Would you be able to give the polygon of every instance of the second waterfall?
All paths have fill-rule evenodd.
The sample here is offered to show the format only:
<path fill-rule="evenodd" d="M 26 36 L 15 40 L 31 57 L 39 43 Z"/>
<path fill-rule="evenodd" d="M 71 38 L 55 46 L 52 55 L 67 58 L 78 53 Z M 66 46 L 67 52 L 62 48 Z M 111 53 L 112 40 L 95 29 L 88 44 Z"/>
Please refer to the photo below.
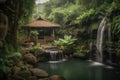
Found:
<path fill-rule="evenodd" d="M 106 22 L 106 17 L 104 17 L 101 22 L 98 28 L 97 35 L 97 40 L 96 44 L 97 50 L 96 61 L 101 62 L 103 61 L 103 39 L 104 33 Z"/>

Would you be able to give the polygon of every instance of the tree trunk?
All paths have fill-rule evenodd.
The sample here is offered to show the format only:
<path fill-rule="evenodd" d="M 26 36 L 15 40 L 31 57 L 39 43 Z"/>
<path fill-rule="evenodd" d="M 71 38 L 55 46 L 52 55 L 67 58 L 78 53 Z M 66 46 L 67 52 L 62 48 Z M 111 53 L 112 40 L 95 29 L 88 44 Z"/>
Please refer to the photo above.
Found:
<path fill-rule="evenodd" d="M 19 15 L 18 17 L 19 9 L 19 2 L 18 1 L 14 2 L 17 4 L 15 4 L 15 8 L 14 19 L 13 17 L 11 18 L 13 22 L 10 22 L 9 28 L 10 26 L 9 30 L 8 41 L 9 45 L 10 43 L 11 45 L 15 50 L 16 52 L 18 49 L 18 39 L 17 41 L 18 37 L 17 39 L 18 34 L 17 36 L 18 32 L 17 34 L 18 30 L 18 19 Z"/>

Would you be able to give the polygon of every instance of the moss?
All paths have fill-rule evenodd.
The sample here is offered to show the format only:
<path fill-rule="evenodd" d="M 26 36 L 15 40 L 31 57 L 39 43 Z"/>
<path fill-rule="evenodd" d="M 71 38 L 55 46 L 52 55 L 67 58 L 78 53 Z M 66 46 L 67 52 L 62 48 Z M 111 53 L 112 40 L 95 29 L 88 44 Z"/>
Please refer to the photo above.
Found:
<path fill-rule="evenodd" d="M 92 26 L 92 30 L 94 30 L 98 29 L 98 25 L 99 27 L 98 23 L 93 23 Z"/>

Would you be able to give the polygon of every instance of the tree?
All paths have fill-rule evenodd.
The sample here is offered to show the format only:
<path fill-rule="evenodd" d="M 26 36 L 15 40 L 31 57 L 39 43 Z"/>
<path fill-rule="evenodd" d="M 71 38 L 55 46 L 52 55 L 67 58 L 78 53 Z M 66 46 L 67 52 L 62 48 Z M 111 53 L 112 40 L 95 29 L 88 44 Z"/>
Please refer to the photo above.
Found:
<path fill-rule="evenodd" d="M 1 5 L 0 6 L 0 10 L 8 16 L 8 20 L 9 24 L 8 32 L 6 41 L 7 43 L 12 45 L 16 51 L 18 49 L 17 36 L 18 33 L 17 33 L 19 26 L 29 21 L 31 18 L 30 18 L 33 12 L 35 2 L 33 1 L 35 0 L 7 0 L 5 4 Z"/>

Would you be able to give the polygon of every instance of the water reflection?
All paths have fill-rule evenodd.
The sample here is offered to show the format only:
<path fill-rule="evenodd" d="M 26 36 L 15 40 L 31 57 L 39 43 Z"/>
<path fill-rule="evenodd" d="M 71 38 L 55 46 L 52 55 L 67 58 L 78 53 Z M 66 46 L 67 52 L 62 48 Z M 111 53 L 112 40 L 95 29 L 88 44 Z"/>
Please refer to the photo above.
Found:
<path fill-rule="evenodd" d="M 50 75 L 56 74 L 64 76 L 66 79 L 67 80 L 119 80 L 117 77 L 115 72 L 113 68 L 112 69 L 106 68 L 105 64 L 104 66 L 91 66 L 92 63 L 90 62 L 84 61 L 74 60 L 70 60 L 72 61 L 68 61 L 60 63 L 54 63 L 56 64 L 50 63 L 45 63 L 41 64 L 40 62 L 40 65 L 38 67 L 43 69 L 47 71 Z"/>

